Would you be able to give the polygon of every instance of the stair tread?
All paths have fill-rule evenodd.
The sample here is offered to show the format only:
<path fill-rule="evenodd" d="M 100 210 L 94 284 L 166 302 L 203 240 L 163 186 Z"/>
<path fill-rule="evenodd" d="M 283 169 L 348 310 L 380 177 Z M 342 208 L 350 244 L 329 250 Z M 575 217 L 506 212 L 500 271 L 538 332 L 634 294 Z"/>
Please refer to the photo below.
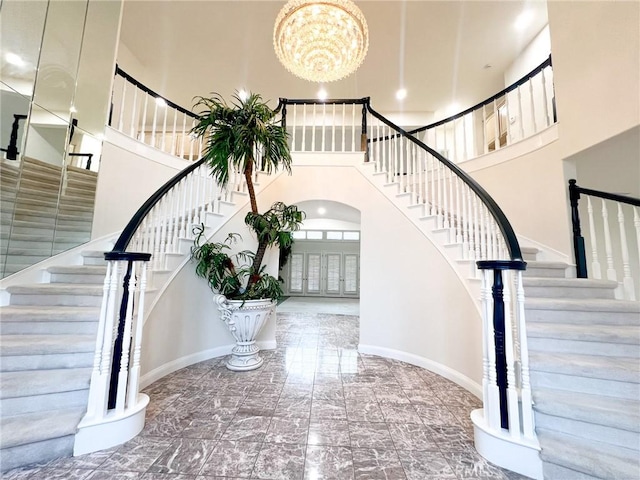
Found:
<path fill-rule="evenodd" d="M 640 402 L 636 400 L 568 391 L 539 388 L 533 391 L 535 411 L 555 416 L 573 419 L 589 423 L 595 423 L 621 429 L 640 432 Z"/>
<path fill-rule="evenodd" d="M 51 273 L 72 274 L 89 274 L 91 275 L 106 274 L 107 268 L 106 266 L 98 265 L 58 265 L 47 268 L 47 271 Z"/>
<path fill-rule="evenodd" d="M 556 353 L 546 352 L 542 353 L 530 352 L 530 370 L 551 373 L 557 373 L 576 376 L 632 383 L 636 384 L 640 383 L 640 365 L 637 358 L 628 357 L 588 355 L 569 353 Z"/>
<path fill-rule="evenodd" d="M 0 322 L 17 321 L 23 322 L 34 321 L 98 321 L 100 312 L 100 307 L 62 306 L 45 306 L 41 307 L 35 306 L 31 306 L 11 305 L 0 308 Z"/>
<path fill-rule="evenodd" d="M 569 267 L 568 263 L 563 262 L 553 261 L 537 261 L 539 260 L 533 261 L 529 260 L 527 263 L 527 268 L 550 268 L 565 269 Z"/>
<path fill-rule="evenodd" d="M 65 409 L 53 410 L 11 416 L 2 418 L 0 425 L 3 433 L 1 437 L 0 448 L 6 448 L 13 447 L 74 434 L 76 433 L 78 424 L 86 411 L 85 406 Z"/>
<path fill-rule="evenodd" d="M 37 284 L 17 285 L 9 286 L 6 290 L 12 294 L 41 294 L 50 295 L 59 294 L 63 295 L 70 294 L 93 295 L 103 295 L 103 284 L 88 284 L 54 283 L 52 284 Z"/>
<path fill-rule="evenodd" d="M 640 313 L 640 302 L 609 299 L 581 299 L 578 301 L 575 299 L 549 298 L 538 298 L 533 297 L 525 299 L 525 308 L 552 310 L 560 309 L 565 310 L 588 311 L 619 312 L 636 312 Z"/>
<path fill-rule="evenodd" d="M 537 286 L 586 288 L 617 288 L 617 282 L 606 280 L 587 279 L 577 278 L 558 278 L 536 277 L 523 277 L 523 283 L 525 287 L 529 286 L 533 287 Z"/>
<path fill-rule="evenodd" d="M 38 370 L 14 371 L 4 372 L 0 378 L 0 398 L 12 398 L 80 390 L 88 389 L 92 369 L 88 367 L 81 368 L 73 368 Z"/>
<path fill-rule="evenodd" d="M 70 335 L 66 334 L 54 335 L 15 335 L 3 335 L 0 347 L 0 355 L 4 356 L 13 355 L 45 355 L 69 353 L 83 353 L 95 351 L 95 335 Z"/>
<path fill-rule="evenodd" d="M 626 325 L 590 325 L 569 324 L 537 323 L 533 322 L 527 325 L 527 333 L 528 337 L 549 338 L 571 340 L 590 342 L 598 342 L 632 344 L 640 345 L 640 326 Z"/>
<path fill-rule="evenodd" d="M 637 478 L 639 458 L 639 453 L 637 449 L 614 446 L 601 442 L 587 440 L 570 435 L 543 429 L 536 429 L 541 446 L 541 454 L 542 459 L 580 472 L 584 472 L 598 478 L 625 479 Z"/>

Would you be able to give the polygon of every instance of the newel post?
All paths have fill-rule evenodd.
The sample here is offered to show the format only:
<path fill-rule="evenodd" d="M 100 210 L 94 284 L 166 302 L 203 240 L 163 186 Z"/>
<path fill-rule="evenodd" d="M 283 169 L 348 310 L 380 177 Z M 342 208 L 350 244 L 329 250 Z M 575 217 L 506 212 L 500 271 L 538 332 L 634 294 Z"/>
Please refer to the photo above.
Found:
<path fill-rule="evenodd" d="M 362 110 L 361 135 L 361 151 L 365 151 L 365 162 L 369 162 L 369 153 L 367 137 L 367 113 L 368 97 L 363 104 Z"/>
<path fill-rule="evenodd" d="M 569 192 L 571 211 L 573 235 L 573 241 L 577 278 L 588 278 L 586 258 L 584 237 L 581 234 L 581 228 L 578 208 L 578 204 L 580 197 L 580 192 L 575 179 L 569 179 Z"/>

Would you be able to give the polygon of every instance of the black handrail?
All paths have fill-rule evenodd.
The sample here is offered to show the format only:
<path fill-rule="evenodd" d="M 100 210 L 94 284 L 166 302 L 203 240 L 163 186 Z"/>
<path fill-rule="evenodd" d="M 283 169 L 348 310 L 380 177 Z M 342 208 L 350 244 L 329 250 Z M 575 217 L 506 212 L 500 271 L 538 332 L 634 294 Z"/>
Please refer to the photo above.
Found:
<path fill-rule="evenodd" d="M 496 221 L 504 237 L 509 253 L 511 261 L 516 263 L 512 268 L 517 269 L 525 269 L 526 263 L 522 258 L 521 250 L 515 232 L 512 227 L 505 214 L 492 197 L 473 179 L 468 174 L 436 151 L 428 146 L 408 132 L 399 127 L 371 108 L 370 104 L 367 104 L 368 111 L 375 117 L 393 129 L 413 143 L 422 149 L 427 151 L 439 161 L 452 171 L 468 185 L 486 206 L 493 217 Z"/>
<path fill-rule="evenodd" d="M 511 85 L 485 100 L 461 112 L 448 117 L 444 119 L 422 127 L 408 131 L 408 133 L 413 134 L 421 132 L 429 129 L 434 128 L 467 115 L 469 113 L 491 103 L 495 100 L 502 97 L 521 86 L 539 73 L 547 67 L 552 66 L 552 59 L 550 54 L 547 59 L 538 66 Z M 555 118 L 555 111 L 554 113 L 554 120 Z"/>
<path fill-rule="evenodd" d="M 636 206 L 640 206 L 640 199 L 632 197 L 621 195 L 585 188 L 578 186 L 575 179 L 569 179 L 569 194 L 572 222 L 572 227 L 574 251 L 574 256 L 576 264 L 576 274 L 577 278 L 588 278 L 585 243 L 584 238 L 581 233 L 581 224 L 578 206 L 581 193 L 587 195 Z"/>
<path fill-rule="evenodd" d="M 87 164 L 85 168 L 86 170 L 90 170 L 91 166 L 92 158 L 94 154 L 92 153 L 78 153 L 72 152 L 74 153 L 68 153 L 69 156 L 74 157 L 87 157 Z"/>
<path fill-rule="evenodd" d="M 110 252 L 105 253 L 105 260 L 119 260 L 128 259 L 131 253 L 125 252 L 136 231 L 145 217 L 167 192 L 180 181 L 193 171 L 199 167 L 206 161 L 202 158 L 177 174 L 163 185 L 152 195 L 147 199 L 145 203 L 141 206 L 128 223 L 120 235 L 113 248 Z"/>
<path fill-rule="evenodd" d="M 152 90 L 148 87 L 137 80 L 128 74 L 118 66 L 116 66 L 115 74 L 121 76 L 129 82 L 146 93 L 155 98 L 160 98 L 165 101 L 167 105 L 181 112 L 190 117 L 194 118 L 198 118 L 198 116 L 192 112 L 172 102 L 166 98 Z"/>

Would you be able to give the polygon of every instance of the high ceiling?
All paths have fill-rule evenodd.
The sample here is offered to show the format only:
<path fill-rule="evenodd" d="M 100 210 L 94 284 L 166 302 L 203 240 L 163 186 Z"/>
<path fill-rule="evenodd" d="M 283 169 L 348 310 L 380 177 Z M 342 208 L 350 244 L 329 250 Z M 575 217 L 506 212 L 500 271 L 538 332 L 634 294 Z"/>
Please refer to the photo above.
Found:
<path fill-rule="evenodd" d="M 355 98 L 371 96 L 373 107 L 382 112 L 436 112 L 436 117 L 443 117 L 453 102 L 465 109 L 504 88 L 503 72 L 547 23 L 546 2 L 538 0 L 464 1 L 390 1 L 358 0 L 357 4 L 363 12 L 368 23 L 370 42 L 368 55 L 358 71 L 345 79 L 324 85 L 330 98 Z M 279 97 L 298 98 L 316 98 L 320 85 L 293 77 L 277 60 L 272 44 L 274 20 L 285 2 L 268 0 L 254 1 L 125 0 L 121 34 L 121 41 L 132 55 L 119 54 L 120 66 L 159 93 L 188 108 L 193 104 L 192 97 L 216 91 L 227 97 L 238 88 L 256 92 L 276 103 Z M 531 23 L 519 32 L 513 25 L 523 11 L 531 12 Z M 395 92 L 402 87 L 408 90 L 407 98 L 402 101 L 395 99 Z"/>

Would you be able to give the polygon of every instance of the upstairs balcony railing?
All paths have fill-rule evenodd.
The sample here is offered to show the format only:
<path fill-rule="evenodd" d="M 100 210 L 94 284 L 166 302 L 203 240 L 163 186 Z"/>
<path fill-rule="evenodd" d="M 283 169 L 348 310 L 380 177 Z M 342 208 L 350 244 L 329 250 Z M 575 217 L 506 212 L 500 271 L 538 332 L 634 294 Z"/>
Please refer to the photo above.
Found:
<path fill-rule="evenodd" d="M 569 184 L 569 192 L 572 216 L 573 238 L 577 277 L 581 278 L 608 279 L 619 283 L 615 291 L 616 298 L 634 301 L 640 298 L 639 292 L 640 282 L 640 199 L 586 188 L 578 186 L 575 179 L 570 179 Z M 578 203 L 582 196 L 586 197 L 586 202 Z"/>
<path fill-rule="evenodd" d="M 539 133 L 557 122 L 553 81 L 553 72 L 551 55 L 544 62 L 510 86 L 472 107 L 437 122 L 408 132 L 416 137 L 454 163 L 459 163 L 506 147 Z"/>
<path fill-rule="evenodd" d="M 165 98 L 130 76 L 120 68 L 116 67 L 112 97 L 112 109 L 109 122 L 111 127 L 141 142 L 174 156 L 195 161 L 201 157 L 202 149 L 202 142 L 189 134 L 196 118 L 195 114 Z"/>

